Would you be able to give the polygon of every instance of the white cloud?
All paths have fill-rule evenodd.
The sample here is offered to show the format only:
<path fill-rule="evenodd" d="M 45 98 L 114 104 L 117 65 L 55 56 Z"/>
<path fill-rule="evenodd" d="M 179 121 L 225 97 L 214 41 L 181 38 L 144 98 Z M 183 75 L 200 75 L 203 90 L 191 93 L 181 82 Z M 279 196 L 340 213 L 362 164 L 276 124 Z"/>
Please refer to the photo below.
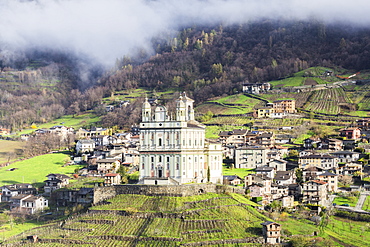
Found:
<path fill-rule="evenodd" d="M 67 49 L 77 53 L 88 54 L 104 64 L 113 64 L 116 58 L 128 54 L 139 46 L 150 47 L 150 38 L 164 31 L 176 29 L 179 25 L 222 22 L 228 24 L 245 22 L 259 18 L 271 18 L 306 19 L 314 17 L 327 22 L 348 22 L 358 25 L 365 25 L 370 24 L 370 16 L 367 12 L 370 8 L 370 1 L 360 0 L 347 1 L 341 0 L 312 0 L 308 1 L 298 0 L 189 0 L 185 1 L 167 0 L 43 0 L 34 1 L 29 0 L 0 0 L 0 39 L 2 46 L 6 45 L 9 49 L 26 49 L 30 47 L 61 49 Z"/>

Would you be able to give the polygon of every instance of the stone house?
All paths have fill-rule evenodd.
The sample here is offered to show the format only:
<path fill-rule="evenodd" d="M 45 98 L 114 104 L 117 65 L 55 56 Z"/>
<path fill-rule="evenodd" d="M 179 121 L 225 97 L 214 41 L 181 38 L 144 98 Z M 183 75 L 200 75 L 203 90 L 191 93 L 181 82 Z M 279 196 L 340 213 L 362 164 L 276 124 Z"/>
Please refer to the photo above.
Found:
<path fill-rule="evenodd" d="M 25 195 L 19 194 L 21 195 L 17 195 L 10 198 L 11 205 L 10 206 L 10 210 L 12 213 L 29 214 L 33 214 L 37 212 L 37 211 L 41 211 L 48 207 L 48 200 L 41 196 L 29 195 Z"/>
<path fill-rule="evenodd" d="M 281 238 L 281 225 L 275 222 L 267 221 L 262 223 L 261 222 L 262 228 L 262 232 L 264 240 L 266 244 L 277 244 L 281 243 L 280 236 Z"/>
<path fill-rule="evenodd" d="M 327 206 L 328 202 L 328 185 L 326 182 L 318 180 L 313 180 L 303 183 L 303 202 L 307 204 L 309 204 Z"/>
<path fill-rule="evenodd" d="M 64 187 L 69 184 L 70 177 L 66 175 L 62 174 L 50 174 L 46 176 L 48 179 L 43 182 L 45 182 L 44 189 L 45 193 L 50 194 L 54 191 Z"/>

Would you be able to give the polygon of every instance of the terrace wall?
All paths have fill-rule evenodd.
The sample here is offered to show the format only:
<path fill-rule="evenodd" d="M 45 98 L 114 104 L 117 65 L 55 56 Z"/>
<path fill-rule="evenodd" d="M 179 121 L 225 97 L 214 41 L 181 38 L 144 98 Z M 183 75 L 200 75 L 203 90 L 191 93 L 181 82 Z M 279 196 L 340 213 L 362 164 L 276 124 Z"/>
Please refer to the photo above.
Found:
<path fill-rule="evenodd" d="M 197 195 L 205 193 L 217 193 L 221 194 L 228 193 L 233 193 L 244 194 L 245 192 L 243 189 L 229 186 L 222 185 L 208 184 L 190 184 L 188 185 L 119 185 L 103 187 L 96 187 L 94 190 L 94 199 L 93 204 L 95 204 L 120 194 L 134 194 L 152 196 L 178 196 L 180 197 Z"/>

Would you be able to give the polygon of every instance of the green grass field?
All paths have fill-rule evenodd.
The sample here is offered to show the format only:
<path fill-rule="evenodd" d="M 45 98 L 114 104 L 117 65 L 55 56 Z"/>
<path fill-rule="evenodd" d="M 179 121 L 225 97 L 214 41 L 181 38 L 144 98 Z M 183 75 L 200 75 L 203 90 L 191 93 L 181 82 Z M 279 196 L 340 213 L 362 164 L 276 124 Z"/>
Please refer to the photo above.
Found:
<path fill-rule="evenodd" d="M 249 174 L 254 173 L 255 173 L 254 169 L 235 168 L 231 169 L 224 166 L 223 169 L 223 175 L 227 175 L 225 176 L 232 175 L 236 175 L 243 179 L 245 179 L 243 178 Z M 243 180 L 242 182 L 244 182 Z"/>
<path fill-rule="evenodd" d="M 70 166 L 62 167 L 69 159 L 69 154 L 65 153 L 53 153 L 35 157 L 30 159 L 25 160 L 16 162 L 8 166 L 0 168 L 0 186 L 9 184 L 22 183 L 30 183 L 38 185 L 41 185 L 46 178 L 46 175 L 53 173 L 57 173 L 69 175 L 73 174 L 76 168 L 81 168 L 81 166 Z M 17 168 L 13 171 L 9 171 L 10 168 Z"/>
<path fill-rule="evenodd" d="M 344 204 L 348 204 L 351 207 L 355 207 L 357 203 L 358 199 L 358 197 L 354 197 L 354 200 L 349 199 L 345 197 L 335 197 L 334 201 L 332 202 L 335 203 L 338 205 Z"/>

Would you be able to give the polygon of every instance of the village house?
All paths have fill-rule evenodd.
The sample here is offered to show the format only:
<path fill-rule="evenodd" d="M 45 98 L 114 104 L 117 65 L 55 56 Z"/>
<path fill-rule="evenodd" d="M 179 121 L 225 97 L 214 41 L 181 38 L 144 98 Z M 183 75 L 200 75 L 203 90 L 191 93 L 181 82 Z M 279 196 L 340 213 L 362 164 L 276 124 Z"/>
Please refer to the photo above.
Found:
<path fill-rule="evenodd" d="M 272 167 L 262 166 L 264 167 L 258 167 L 255 169 L 256 173 L 256 174 L 260 174 L 265 175 L 270 178 L 274 178 L 275 174 L 275 169 Z"/>
<path fill-rule="evenodd" d="M 288 162 L 284 160 L 279 160 L 275 159 L 273 160 L 268 162 L 268 166 L 274 168 L 276 172 L 277 171 L 286 171 L 286 166 Z"/>
<path fill-rule="evenodd" d="M 347 128 L 339 130 L 340 134 L 340 136 L 345 137 L 347 139 L 353 139 L 355 140 L 360 139 L 361 135 L 361 130 L 359 128 L 351 127 L 352 128 Z"/>
<path fill-rule="evenodd" d="M 10 201 L 10 198 L 21 194 L 26 195 L 33 195 L 37 193 L 36 188 L 34 188 L 31 184 L 27 184 L 23 183 L 21 184 L 5 185 L 1 187 L 1 198 L 0 202 L 5 202 Z"/>
<path fill-rule="evenodd" d="M 242 180 L 243 179 L 236 175 L 224 175 L 223 178 L 223 184 L 236 186 L 240 184 L 241 184 Z"/>
<path fill-rule="evenodd" d="M 273 101 L 273 105 L 272 105 L 275 111 L 275 112 L 280 113 L 294 113 L 296 112 L 296 108 L 295 105 L 296 101 L 291 99 L 287 99 L 283 100 L 279 100 Z"/>
<path fill-rule="evenodd" d="M 89 205 L 93 202 L 94 192 L 94 188 L 81 188 L 79 189 L 64 189 L 58 190 L 54 192 L 53 193 L 55 200 L 57 206 L 69 206 L 78 204 Z"/>
<path fill-rule="evenodd" d="M 263 93 L 269 91 L 271 88 L 271 84 L 269 83 L 244 83 L 242 87 L 243 87 L 242 89 L 244 93 L 257 94 Z"/>
<path fill-rule="evenodd" d="M 294 137 L 292 135 L 284 134 L 276 134 L 275 137 L 275 143 L 278 144 L 287 144 L 292 143 L 292 141 Z"/>
<path fill-rule="evenodd" d="M 112 129 L 111 128 L 107 128 L 95 127 L 90 130 L 88 130 L 80 128 L 76 133 L 76 138 L 78 139 L 82 139 L 89 138 L 94 136 L 103 135 L 111 135 L 112 131 Z"/>
<path fill-rule="evenodd" d="M 271 190 L 272 200 L 275 200 L 289 195 L 289 190 L 288 186 L 283 185 L 275 183 L 272 183 L 271 186 Z"/>
<path fill-rule="evenodd" d="M 326 170 L 334 169 L 339 166 L 338 165 L 338 158 L 334 156 L 326 154 L 313 154 L 311 155 L 299 157 L 298 161 L 299 167 L 299 168 L 303 169 L 307 168 L 311 166 L 315 166 Z"/>
<path fill-rule="evenodd" d="M 109 159 L 100 159 L 96 161 L 96 169 L 99 173 L 103 173 L 117 172 L 120 166 L 120 161 L 115 159 L 111 159 L 107 158 Z"/>
<path fill-rule="evenodd" d="M 235 155 L 234 159 L 235 163 L 235 168 L 242 168 L 251 169 L 262 166 L 266 166 L 267 164 L 267 155 L 268 149 L 263 147 L 240 147 L 235 150 Z"/>
<path fill-rule="evenodd" d="M 330 138 L 328 139 L 324 139 L 322 142 L 322 147 L 323 149 L 327 149 L 333 151 L 339 151 L 343 150 L 343 141 L 339 139 Z"/>
<path fill-rule="evenodd" d="M 322 173 L 317 175 L 317 180 L 319 180 L 327 183 L 329 193 L 330 192 L 335 192 L 335 194 L 338 190 L 338 175 L 335 174 L 327 171 L 326 171 Z"/>
<path fill-rule="evenodd" d="M 339 152 L 329 153 L 332 155 L 338 158 L 338 163 L 345 163 L 356 162 L 360 157 L 360 153 L 349 151 L 337 151 Z"/>
<path fill-rule="evenodd" d="M 272 133 L 263 133 L 257 136 L 256 137 L 256 144 L 260 146 L 264 146 L 269 147 L 273 146 L 275 143 L 274 134 Z"/>
<path fill-rule="evenodd" d="M 317 176 L 322 173 L 324 173 L 325 170 L 321 168 L 313 166 L 311 166 L 302 170 L 302 178 L 304 182 L 317 179 Z"/>
<path fill-rule="evenodd" d="M 321 144 L 321 139 L 317 137 L 309 137 L 311 138 L 304 139 L 303 142 L 303 147 L 306 149 L 312 149 L 321 148 L 322 142 Z"/>
<path fill-rule="evenodd" d="M 0 135 L 9 135 L 10 133 L 10 129 L 5 128 L 1 127 L 0 128 Z"/>
<path fill-rule="evenodd" d="M 364 118 L 366 119 L 362 119 L 356 120 L 356 126 L 362 130 L 369 130 L 370 123 L 370 119 L 368 118 Z"/>
<path fill-rule="evenodd" d="M 328 202 L 328 185 L 326 182 L 318 180 L 312 180 L 304 183 L 303 184 L 303 202 L 306 204 L 312 204 L 316 205 L 327 206 Z"/>
<path fill-rule="evenodd" d="M 262 228 L 262 232 L 265 243 L 266 244 L 277 244 L 281 243 L 280 236 L 281 238 L 281 229 L 282 229 L 280 224 L 275 222 L 267 221 L 262 223 L 261 222 Z"/>
<path fill-rule="evenodd" d="M 289 171 L 277 171 L 275 176 L 274 179 L 276 184 L 281 185 L 288 185 L 294 183 L 295 183 L 295 174 L 293 170 Z"/>
<path fill-rule="evenodd" d="M 237 146 L 241 146 L 245 145 L 247 140 L 246 136 L 248 132 L 248 130 L 246 129 L 235 129 L 232 131 L 223 131 L 219 133 L 219 139 L 221 142 L 221 143 L 223 146 L 228 145 Z"/>
<path fill-rule="evenodd" d="M 95 142 L 93 140 L 87 139 L 81 139 L 83 140 L 79 140 L 76 144 L 76 153 L 82 153 L 93 152 L 95 147 Z"/>
<path fill-rule="evenodd" d="M 105 186 L 109 186 L 121 184 L 121 175 L 117 173 L 109 173 L 104 175 L 104 184 Z"/>
<path fill-rule="evenodd" d="M 114 136 L 102 135 L 98 135 L 96 136 L 91 136 L 93 137 L 89 138 L 95 142 L 95 146 L 104 146 L 106 145 L 119 143 L 119 139 L 118 138 Z"/>
<path fill-rule="evenodd" d="M 66 175 L 62 174 L 50 174 L 46 176 L 48 179 L 43 182 L 45 182 L 44 189 L 45 193 L 50 194 L 54 191 L 64 187 L 69 184 L 70 177 Z"/>
<path fill-rule="evenodd" d="M 361 163 L 351 162 L 352 163 L 339 164 L 339 166 L 335 169 L 335 173 L 339 175 L 353 175 L 356 173 L 362 173 L 363 171 L 363 166 Z"/>
<path fill-rule="evenodd" d="M 288 196 L 283 196 L 277 199 L 276 200 L 280 201 L 283 208 L 284 207 L 290 208 L 294 207 L 294 196 L 286 195 Z"/>
<path fill-rule="evenodd" d="M 48 200 L 41 196 L 29 195 L 19 194 L 21 195 L 17 195 L 10 198 L 11 205 L 10 206 L 10 210 L 12 213 L 21 214 L 33 214 L 39 211 L 41 211 L 48 207 Z"/>

